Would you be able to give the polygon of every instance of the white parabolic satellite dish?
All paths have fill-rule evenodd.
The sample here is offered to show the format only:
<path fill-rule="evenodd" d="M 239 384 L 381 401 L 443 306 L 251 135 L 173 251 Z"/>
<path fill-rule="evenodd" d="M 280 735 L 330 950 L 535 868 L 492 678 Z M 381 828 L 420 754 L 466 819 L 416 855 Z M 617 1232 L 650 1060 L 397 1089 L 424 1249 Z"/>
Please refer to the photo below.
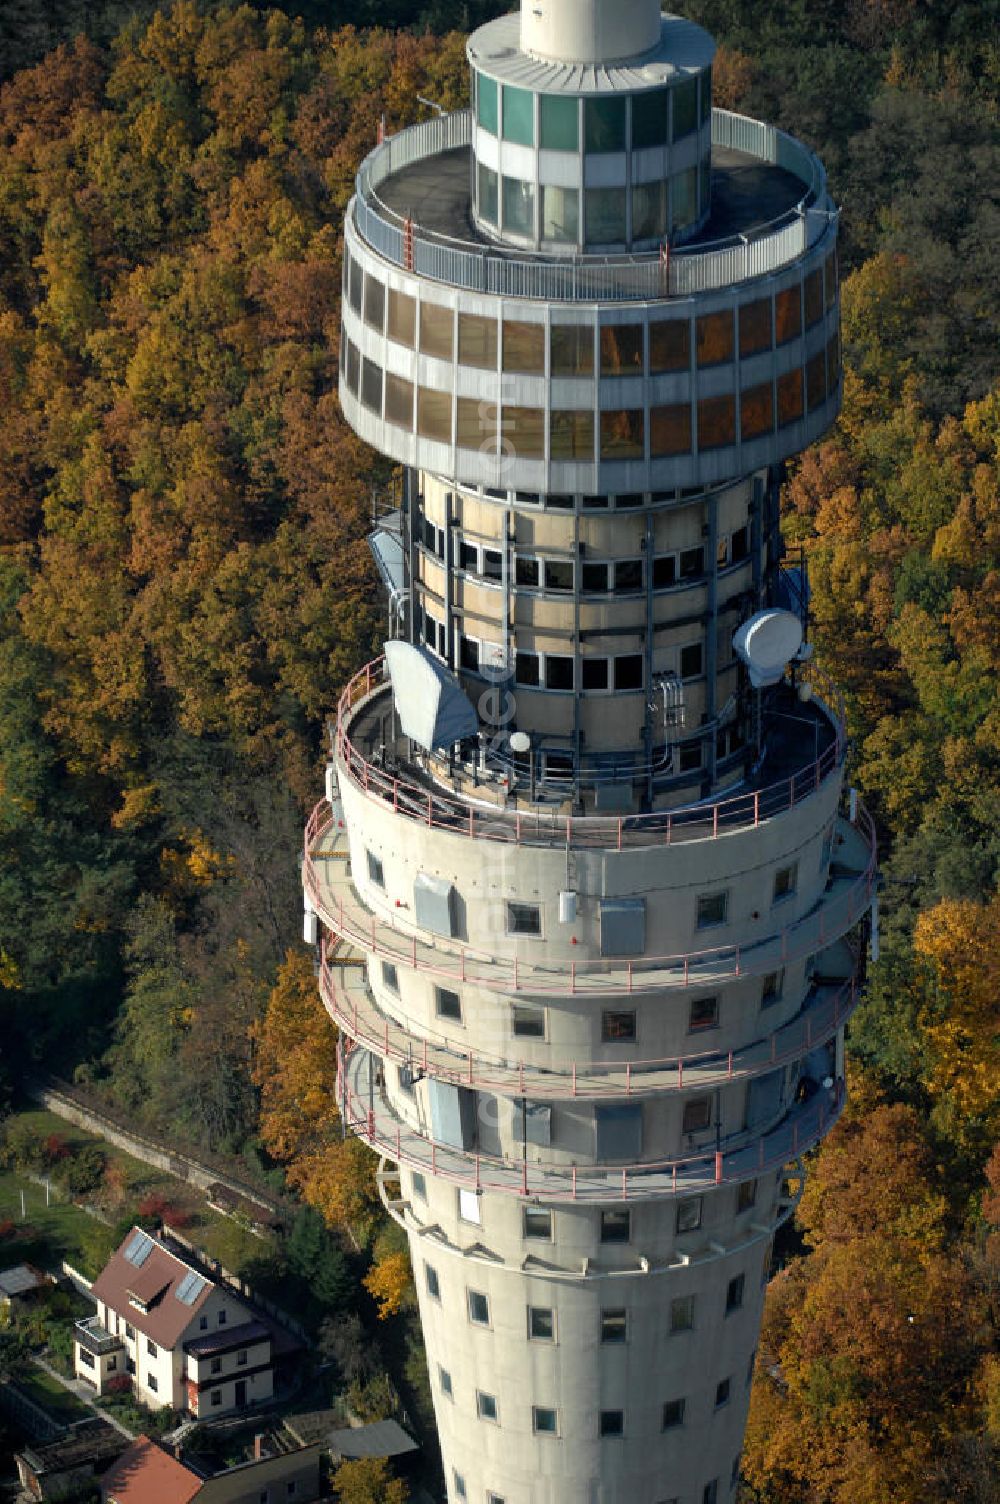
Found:
<path fill-rule="evenodd" d="M 756 689 L 780 683 L 787 665 L 800 650 L 803 638 L 801 622 L 794 613 L 780 609 L 769 609 L 755 614 L 738 629 L 733 638 L 733 649 L 748 668 L 751 684 Z"/>

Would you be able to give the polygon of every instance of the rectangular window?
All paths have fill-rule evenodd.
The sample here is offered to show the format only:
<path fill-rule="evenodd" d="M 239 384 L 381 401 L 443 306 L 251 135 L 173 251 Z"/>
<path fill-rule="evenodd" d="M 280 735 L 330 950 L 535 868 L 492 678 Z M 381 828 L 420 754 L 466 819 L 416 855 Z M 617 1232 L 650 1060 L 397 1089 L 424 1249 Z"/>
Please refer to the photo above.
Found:
<path fill-rule="evenodd" d="M 498 361 L 498 324 L 496 319 L 472 314 L 458 313 L 458 363 L 495 371 Z"/>
<path fill-rule="evenodd" d="M 95 1368 L 95 1357 L 85 1348 L 81 1346 L 78 1349 L 78 1357 L 80 1362 L 86 1367 L 91 1368 Z"/>
<path fill-rule="evenodd" d="M 544 1407 L 532 1406 L 532 1413 L 533 1431 L 537 1434 L 555 1435 L 557 1431 L 557 1412 L 553 1409 Z"/>
<path fill-rule="evenodd" d="M 703 669 L 702 643 L 693 643 L 681 648 L 679 658 L 680 675 L 682 679 L 693 679 L 701 676 Z"/>
<path fill-rule="evenodd" d="M 599 333 L 601 372 L 602 376 L 633 375 L 643 375 L 643 325 L 611 325 L 601 327 Z"/>
<path fill-rule="evenodd" d="M 349 301 L 352 308 L 359 316 L 362 312 L 363 278 L 363 270 L 360 264 L 352 257 L 350 262 L 349 273 Z"/>
<path fill-rule="evenodd" d="M 740 409 L 741 439 L 745 441 L 772 432 L 774 425 L 773 389 L 770 381 L 755 387 L 743 390 L 740 397 Z"/>
<path fill-rule="evenodd" d="M 745 1275 L 741 1274 L 728 1281 L 725 1310 L 727 1315 L 741 1308 L 743 1304 L 745 1284 Z"/>
<path fill-rule="evenodd" d="M 690 1294 L 673 1298 L 670 1310 L 670 1329 L 672 1333 L 692 1330 L 694 1326 L 695 1295 Z"/>
<path fill-rule="evenodd" d="M 487 1495 L 487 1504 L 505 1504 L 504 1498 L 493 1492 L 489 1492 Z"/>
<path fill-rule="evenodd" d="M 807 275 L 804 285 L 805 327 L 808 329 L 820 321 L 823 315 L 824 296 L 823 287 L 823 275 L 822 268 L 817 268 Z"/>
<path fill-rule="evenodd" d="M 751 1354 L 748 1361 L 746 1375 L 746 1386 L 749 1387 L 752 1383 L 757 1352 L 756 1347 Z"/>
<path fill-rule="evenodd" d="M 532 1239 L 550 1241 L 552 1237 L 552 1211 L 531 1207 L 525 1207 L 523 1213 L 523 1230 L 525 1239 Z"/>
<path fill-rule="evenodd" d="M 617 560 L 614 565 L 614 588 L 616 593 L 623 594 L 633 593 L 643 589 L 643 566 L 641 558 L 631 559 Z"/>
<path fill-rule="evenodd" d="M 437 986 L 435 989 L 436 1009 L 437 1016 L 461 1022 L 462 1017 L 460 996 L 454 991 Z"/>
<path fill-rule="evenodd" d="M 543 324 L 509 320 L 503 320 L 503 370 L 543 375 L 545 367 L 545 330 Z"/>
<path fill-rule="evenodd" d="M 837 251 L 836 246 L 830 253 L 824 265 L 825 295 L 825 306 L 828 311 L 835 302 L 838 288 L 838 274 Z"/>
<path fill-rule="evenodd" d="M 391 340 L 411 348 L 415 346 L 416 328 L 416 301 L 412 296 L 390 287 L 388 295 L 388 335 Z"/>
<path fill-rule="evenodd" d="M 790 864 L 776 870 L 774 877 L 772 902 L 777 903 L 794 895 L 796 889 L 797 873 L 797 864 Z"/>
<path fill-rule="evenodd" d="M 749 529 L 746 525 L 732 532 L 730 544 L 730 559 L 733 564 L 745 560 L 749 554 Z"/>
<path fill-rule="evenodd" d="M 493 225 L 499 225 L 499 178 L 497 172 L 480 161 L 477 165 L 478 195 L 478 207 L 481 218 Z"/>
<path fill-rule="evenodd" d="M 413 1195 L 425 1202 L 427 1201 L 427 1189 L 425 1176 L 421 1173 L 417 1172 L 413 1172 L 411 1176 L 411 1187 Z"/>
<path fill-rule="evenodd" d="M 503 567 L 503 557 L 501 551 L 484 548 L 482 558 L 482 570 L 485 578 L 498 581 L 502 579 Z"/>
<path fill-rule="evenodd" d="M 665 180 L 634 184 L 632 190 L 632 242 L 654 240 L 661 241 L 666 237 L 668 222 L 668 185 Z"/>
<path fill-rule="evenodd" d="M 216 1374 L 221 1373 L 222 1369 L 222 1361 L 221 1357 L 211 1358 L 210 1367 L 210 1374 Z"/>
<path fill-rule="evenodd" d="M 383 865 L 381 859 L 373 853 L 370 849 L 366 849 L 366 860 L 369 880 L 375 885 L 384 890 L 385 886 Z"/>
<path fill-rule="evenodd" d="M 361 400 L 364 405 L 372 411 L 380 415 L 382 410 L 382 369 L 373 361 L 365 356 L 362 363 Z"/>
<path fill-rule="evenodd" d="M 494 135 L 498 135 L 498 90 L 496 81 L 482 74 L 476 74 L 477 121 L 482 128 Z"/>
<path fill-rule="evenodd" d="M 679 1234 L 700 1229 L 702 1221 L 702 1200 L 700 1196 L 686 1199 L 679 1202 L 677 1208 L 676 1229 Z"/>
<path fill-rule="evenodd" d="M 505 459 L 523 458 L 528 459 L 544 459 L 545 427 L 545 410 L 541 408 L 531 408 L 522 406 L 506 405 L 502 408 L 501 431 L 501 452 Z"/>
<path fill-rule="evenodd" d="M 825 402 L 826 394 L 826 362 L 825 351 L 821 350 L 818 354 L 809 359 L 806 365 L 806 394 L 808 411 L 813 411 Z"/>
<path fill-rule="evenodd" d="M 528 1340 L 545 1341 L 551 1342 L 555 1340 L 555 1327 L 553 1310 L 548 1308 L 528 1307 Z"/>
<path fill-rule="evenodd" d="M 573 673 L 574 661 L 571 656 L 546 655 L 545 664 L 545 682 L 546 688 L 554 690 L 573 691 Z"/>
<path fill-rule="evenodd" d="M 594 456 L 595 424 L 593 411 L 588 409 L 568 410 L 553 409 L 550 414 L 550 456 L 552 460 L 592 460 Z"/>
<path fill-rule="evenodd" d="M 699 577 L 705 573 L 704 556 L 704 549 L 701 545 L 696 547 L 682 550 L 679 556 L 679 572 L 681 579 L 693 579 Z"/>
<path fill-rule="evenodd" d="M 595 1151 L 597 1161 L 603 1163 L 612 1162 L 619 1163 L 637 1160 L 642 1152 L 643 1109 L 640 1102 L 621 1106 L 599 1106 L 594 1109 L 595 1131 Z"/>
<path fill-rule="evenodd" d="M 624 1413 L 620 1410 L 601 1410 L 599 1424 L 599 1433 L 602 1438 L 620 1436 L 624 1435 Z"/>
<path fill-rule="evenodd" d="M 539 904 L 514 904 L 508 901 L 507 908 L 507 935 L 541 935 L 541 909 Z"/>
<path fill-rule="evenodd" d="M 717 1028 L 719 1021 L 719 1001 L 717 996 L 692 999 L 689 1015 L 689 1032 L 696 1032 Z"/>
<path fill-rule="evenodd" d="M 705 1130 L 711 1125 L 711 1116 L 712 1100 L 710 1096 L 704 1096 L 687 1101 L 684 1106 L 682 1125 L 682 1130 L 685 1134 L 689 1134 Z"/>
<path fill-rule="evenodd" d="M 498 1408 L 495 1396 L 478 1390 L 476 1395 L 477 1407 L 477 1412 L 480 1418 L 494 1422 L 498 1422 Z"/>
<path fill-rule="evenodd" d="M 717 1384 L 715 1399 L 715 1409 L 723 1408 L 729 1401 L 731 1392 L 731 1380 L 727 1377 Z"/>
<path fill-rule="evenodd" d="M 699 452 L 733 444 L 736 436 L 735 423 L 735 400 L 732 394 L 726 394 L 721 396 L 703 399 L 698 402 L 698 442 Z"/>
<path fill-rule="evenodd" d="M 217 1325 L 222 1326 L 227 1324 L 227 1311 L 224 1309 L 220 1309 L 217 1318 Z"/>
<path fill-rule="evenodd" d="M 655 590 L 670 588 L 676 583 L 676 558 L 672 555 L 658 557 L 654 560 L 653 573 L 653 585 Z"/>
<path fill-rule="evenodd" d="M 541 208 L 542 214 L 541 239 L 576 244 L 579 238 L 579 189 L 548 184 L 541 187 Z"/>
<path fill-rule="evenodd" d="M 636 1015 L 635 1011 L 621 1012 L 614 1012 L 606 1011 L 602 1013 L 601 1036 L 602 1042 L 633 1042 L 636 1038 Z"/>
<path fill-rule="evenodd" d="M 463 1476 L 453 1469 L 453 1480 L 456 1498 L 460 1500 L 467 1500 L 467 1495 L 466 1484 Z"/>
<path fill-rule="evenodd" d="M 413 384 L 403 378 L 387 372 L 385 380 L 385 420 L 410 431 L 413 427 Z"/>
<path fill-rule="evenodd" d="M 540 100 L 540 144 L 543 149 L 577 152 L 579 148 L 579 119 L 578 102 L 577 98 L 543 93 Z"/>
<path fill-rule="evenodd" d="M 782 993 L 784 971 L 780 970 L 765 975 L 762 979 L 761 1007 L 766 1008 L 779 1000 Z"/>
<path fill-rule="evenodd" d="M 702 1500 L 702 1504 L 718 1504 L 718 1479 L 713 1479 L 704 1486 Z"/>
<path fill-rule="evenodd" d="M 453 1399 L 453 1387 L 450 1373 L 446 1370 L 439 1366 L 438 1373 L 439 1385 L 443 1394 L 450 1399 Z"/>
<path fill-rule="evenodd" d="M 800 287 L 797 285 L 777 293 L 775 299 L 775 339 L 778 346 L 799 337 L 802 329 Z"/>
<path fill-rule="evenodd" d="M 724 890 L 717 892 L 699 895 L 697 899 L 696 918 L 696 927 L 699 929 L 726 924 L 728 914 L 728 892 Z"/>
<path fill-rule="evenodd" d="M 528 687 L 538 687 L 540 683 L 540 670 L 539 657 L 536 653 L 517 652 L 515 656 L 515 680 L 517 684 Z"/>
<path fill-rule="evenodd" d="M 346 374 L 348 388 L 354 395 L 358 393 L 360 382 L 360 353 L 357 347 L 348 339 L 347 346 Z"/>
<path fill-rule="evenodd" d="M 732 362 L 734 350 L 734 338 L 733 315 L 730 310 L 698 316 L 696 320 L 696 358 L 699 367 Z"/>
<path fill-rule="evenodd" d="M 458 1191 L 458 1212 L 461 1220 L 474 1225 L 481 1225 L 481 1214 L 480 1197 L 475 1191 L 461 1188 Z"/>
<path fill-rule="evenodd" d="M 520 1005 L 514 1004 L 512 1008 L 512 1032 L 515 1037 L 545 1038 L 545 1009 L 528 1005 Z"/>
<path fill-rule="evenodd" d="M 689 370 L 690 363 L 690 321 L 686 319 L 652 322 L 649 328 L 649 354 L 650 374 Z"/>
<path fill-rule="evenodd" d="M 158 1392 L 158 1381 L 155 1375 L 149 1374 L 147 1377 L 147 1385 L 150 1390 L 154 1392 Z M 213 1398 L 213 1403 L 217 1403 L 216 1402 Z"/>
<path fill-rule="evenodd" d="M 156 1345 L 151 1339 L 147 1338 L 147 1352 L 149 1356 L 156 1358 L 158 1354 L 158 1350 Z"/>
<path fill-rule="evenodd" d="M 614 661 L 614 686 L 617 691 L 628 691 L 641 690 L 643 686 L 643 660 L 641 654 L 617 656 Z"/>
<path fill-rule="evenodd" d="M 684 454 L 691 452 L 692 440 L 691 408 L 689 403 L 652 407 L 650 411 L 650 434 L 651 456 L 656 457 Z"/>
<path fill-rule="evenodd" d="M 695 221 L 698 216 L 697 194 L 698 188 L 698 173 L 695 166 L 673 175 L 671 186 L 672 208 L 672 226 L 674 231 L 682 230 Z"/>
<path fill-rule="evenodd" d="M 452 400 L 450 392 L 441 392 L 421 387 L 418 391 L 417 418 L 417 431 L 420 436 L 450 445 L 452 438 Z"/>
<path fill-rule="evenodd" d="M 620 96 L 587 97 L 584 102 L 584 131 L 585 151 L 593 153 L 618 152 L 626 150 L 626 99 Z"/>
<path fill-rule="evenodd" d="M 777 390 L 778 426 L 784 426 L 802 418 L 804 411 L 802 381 L 803 371 L 797 368 L 778 377 Z"/>
<path fill-rule="evenodd" d="M 537 588 L 539 584 L 539 560 L 521 555 L 516 558 L 515 565 L 515 584 L 520 587 Z"/>
<path fill-rule="evenodd" d="M 769 296 L 744 305 L 739 310 L 739 343 L 740 357 L 744 358 L 771 348 L 771 301 Z"/>
<path fill-rule="evenodd" d="M 757 1183 L 756 1179 L 740 1182 L 737 1193 L 737 1213 L 743 1213 L 755 1205 L 757 1194 Z"/>
<path fill-rule="evenodd" d="M 451 308 L 431 302 L 422 303 L 420 310 L 420 353 L 446 360 L 450 362 L 453 358 L 454 326 L 454 313 Z"/>
<path fill-rule="evenodd" d="M 632 150 L 667 145 L 669 137 L 669 89 L 654 89 L 632 95 Z"/>
<path fill-rule="evenodd" d="M 584 594 L 607 594 L 609 589 L 609 566 L 605 563 L 592 563 L 584 562 L 581 567 L 581 589 Z"/>
<path fill-rule="evenodd" d="M 503 212 L 503 226 L 506 231 L 534 240 L 534 188 L 532 184 L 523 180 L 504 176 L 502 180 Z"/>
<path fill-rule="evenodd" d="M 627 1313 L 625 1309 L 606 1309 L 601 1312 L 600 1339 L 602 1344 L 624 1343 L 627 1339 Z"/>
<path fill-rule="evenodd" d="M 502 133 L 504 139 L 521 145 L 532 146 L 534 142 L 534 95 L 529 91 L 504 84 L 502 91 L 503 110 Z"/>
<path fill-rule="evenodd" d="M 238 1350 L 237 1359 L 238 1366 L 245 1366 L 248 1361 L 248 1354 L 247 1350 Z"/>
<path fill-rule="evenodd" d="M 594 325 L 587 323 L 555 324 L 550 328 L 551 375 L 556 376 L 581 376 L 592 375 L 594 370 Z"/>
<path fill-rule="evenodd" d="M 682 1425 L 684 1419 L 685 1399 L 674 1399 L 664 1403 L 662 1414 L 662 1430 L 668 1430 Z"/>
<path fill-rule="evenodd" d="M 399 986 L 398 971 L 395 964 L 384 961 L 381 964 L 381 972 L 382 982 L 386 989 L 398 995 L 400 990 Z"/>
<path fill-rule="evenodd" d="M 605 1243 L 627 1243 L 630 1239 L 630 1211 L 626 1209 L 611 1209 L 602 1211 L 600 1215 L 600 1242 Z"/>
<path fill-rule="evenodd" d="M 136 1336 L 134 1328 L 126 1320 L 125 1325 L 125 1335 L 128 1340 L 134 1341 Z"/>
<path fill-rule="evenodd" d="M 385 288 L 382 282 L 368 273 L 365 279 L 364 314 L 364 322 L 379 333 L 383 333 L 385 314 Z"/>
<path fill-rule="evenodd" d="M 472 1323 L 487 1326 L 490 1322 L 489 1300 L 485 1294 L 470 1290 L 468 1294 L 468 1308 L 469 1318 Z"/>
<path fill-rule="evenodd" d="M 586 690 L 596 691 L 605 690 L 609 687 L 609 668 L 607 659 L 585 658 L 581 660 L 582 688 Z"/>

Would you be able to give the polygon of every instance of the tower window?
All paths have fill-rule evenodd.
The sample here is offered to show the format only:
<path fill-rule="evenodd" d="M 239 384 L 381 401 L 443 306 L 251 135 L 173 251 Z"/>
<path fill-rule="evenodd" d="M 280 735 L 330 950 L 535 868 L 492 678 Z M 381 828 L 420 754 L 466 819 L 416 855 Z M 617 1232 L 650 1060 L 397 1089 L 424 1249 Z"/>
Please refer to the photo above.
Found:
<path fill-rule="evenodd" d="M 602 1012 L 601 1042 L 611 1042 L 615 1043 L 630 1042 L 636 1040 L 636 1012 Z"/>
<path fill-rule="evenodd" d="M 459 995 L 453 991 L 440 987 L 435 987 L 436 1009 L 437 1016 L 461 1022 L 462 1018 L 461 1003 Z"/>
<path fill-rule="evenodd" d="M 572 691 L 573 687 L 573 679 L 574 661 L 572 657 L 557 655 L 546 655 L 545 662 L 545 682 L 546 688 L 555 690 Z"/>
<path fill-rule="evenodd" d="M 743 1304 L 745 1284 L 745 1275 L 741 1274 L 728 1281 L 725 1310 L 727 1315 L 741 1308 Z"/>
<path fill-rule="evenodd" d="M 694 1231 L 701 1227 L 702 1217 L 702 1197 L 694 1197 L 679 1202 L 677 1207 L 676 1228 L 678 1233 Z"/>
<path fill-rule="evenodd" d="M 728 891 L 723 891 L 699 895 L 697 899 L 696 923 L 698 929 L 726 924 L 728 915 Z"/>
<path fill-rule="evenodd" d="M 764 975 L 762 980 L 761 1007 L 766 1008 L 780 999 L 783 985 L 783 970 Z"/>
<path fill-rule="evenodd" d="M 385 889 L 384 870 L 382 860 L 370 850 L 366 849 L 366 861 L 369 880 L 384 891 Z"/>
<path fill-rule="evenodd" d="M 382 960 L 381 967 L 382 982 L 386 989 L 399 996 L 400 989 L 399 984 L 398 971 L 396 965 Z"/>
<path fill-rule="evenodd" d="M 615 689 L 619 691 L 626 690 L 640 690 L 643 686 L 643 661 L 641 655 L 636 654 L 616 657 L 614 661 L 615 670 L 614 679 Z"/>
<path fill-rule="evenodd" d="M 453 1399 L 453 1387 L 450 1372 L 439 1366 L 438 1372 L 439 1384 L 443 1394 L 450 1399 Z"/>
<path fill-rule="evenodd" d="M 694 1323 L 695 1297 L 692 1293 L 684 1296 L 676 1297 L 671 1301 L 670 1320 L 670 1326 L 671 1332 L 687 1331 L 693 1329 Z"/>
<path fill-rule="evenodd" d="M 487 1326 L 490 1324 L 489 1298 L 484 1294 L 469 1290 L 468 1295 L 468 1309 L 470 1321 L 476 1324 Z"/>
<path fill-rule="evenodd" d="M 552 1214 L 549 1210 L 532 1207 L 525 1207 L 523 1214 L 523 1230 L 525 1238 L 529 1238 L 541 1240 L 552 1240 Z"/>
<path fill-rule="evenodd" d="M 630 1239 L 630 1211 L 623 1209 L 612 1209 L 601 1211 L 600 1238 L 601 1243 L 627 1243 Z"/>
<path fill-rule="evenodd" d="M 507 933 L 513 935 L 542 936 L 540 905 L 511 902 L 507 902 Z"/>
<path fill-rule="evenodd" d="M 498 1423 L 498 1409 L 496 1396 L 477 1390 L 477 1411 L 479 1418 Z"/>
<path fill-rule="evenodd" d="M 624 1343 L 627 1339 L 627 1314 L 625 1309 L 606 1309 L 601 1312 L 600 1339 L 601 1343 Z"/>
<path fill-rule="evenodd" d="M 719 1409 L 725 1406 L 730 1401 L 731 1387 L 731 1380 L 727 1377 L 719 1382 L 717 1386 L 715 1400 L 715 1408 Z"/>
<path fill-rule="evenodd" d="M 684 1106 L 682 1130 L 685 1134 L 700 1132 L 711 1126 L 712 1099 L 709 1095 L 689 1100 Z"/>
<path fill-rule="evenodd" d="M 757 1183 L 756 1179 L 740 1182 L 737 1193 L 737 1213 L 741 1213 L 751 1208 L 755 1205 L 757 1194 Z"/>
<path fill-rule="evenodd" d="M 545 1010 L 528 1005 L 521 1005 L 515 1004 L 512 1008 L 512 1032 L 515 1037 L 522 1037 L 545 1038 Z"/>
<path fill-rule="evenodd" d="M 553 1435 L 557 1434 L 557 1411 L 552 1408 L 532 1406 L 532 1413 L 533 1431 L 537 1434 L 544 1434 Z"/>
<path fill-rule="evenodd" d="M 793 895 L 796 887 L 797 873 L 797 864 L 791 864 L 777 870 L 774 875 L 773 894 L 773 902 L 777 903 Z"/>
<path fill-rule="evenodd" d="M 426 1284 L 428 1293 L 433 1299 L 440 1301 L 440 1287 L 438 1275 L 436 1269 L 427 1263 L 425 1266 Z"/>
<path fill-rule="evenodd" d="M 689 1017 L 689 1032 L 695 1032 L 717 1028 L 719 1020 L 719 1002 L 718 997 L 711 997 L 694 999 L 691 1003 Z"/>
<path fill-rule="evenodd" d="M 530 1340 L 551 1342 L 555 1340 L 555 1323 L 553 1311 L 548 1308 L 528 1307 L 528 1335 Z"/>
<path fill-rule="evenodd" d="M 703 655 L 702 644 L 699 642 L 683 646 L 680 651 L 680 674 L 682 679 L 690 679 L 700 677 L 703 671 Z"/>
<path fill-rule="evenodd" d="M 685 1400 L 682 1398 L 664 1402 L 662 1414 L 662 1429 L 665 1431 L 682 1425 L 684 1420 Z"/>
<path fill-rule="evenodd" d="M 601 1437 L 615 1437 L 624 1435 L 624 1412 L 620 1410 L 602 1410 L 600 1414 L 599 1433 Z"/>

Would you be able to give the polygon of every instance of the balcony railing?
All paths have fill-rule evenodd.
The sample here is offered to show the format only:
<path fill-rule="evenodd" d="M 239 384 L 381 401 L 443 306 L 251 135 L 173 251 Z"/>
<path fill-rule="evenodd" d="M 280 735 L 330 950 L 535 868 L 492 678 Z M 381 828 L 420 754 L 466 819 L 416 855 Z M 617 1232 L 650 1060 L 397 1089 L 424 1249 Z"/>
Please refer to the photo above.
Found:
<path fill-rule="evenodd" d="M 721 1053 L 717 1050 L 663 1058 L 622 1061 L 510 1061 L 475 1050 L 463 1051 L 456 1043 L 421 1026 L 412 1032 L 380 1011 L 367 989 L 364 967 L 328 954 L 324 940 L 320 971 L 320 991 L 328 1012 L 343 1034 L 379 1057 L 453 1085 L 486 1090 L 511 1097 L 528 1095 L 531 1099 L 610 1099 L 696 1089 L 708 1090 L 734 1081 L 751 1079 L 799 1058 L 828 1041 L 851 1018 L 859 999 L 855 958 L 847 951 L 845 957 L 851 973 L 839 982 L 818 986 L 797 1015 L 764 1039 Z"/>
<path fill-rule="evenodd" d="M 354 1133 L 378 1153 L 402 1165 L 476 1191 L 491 1191 L 549 1202 L 569 1201 L 595 1204 L 692 1196 L 742 1182 L 782 1167 L 816 1145 L 837 1121 L 846 1099 L 843 1079 L 838 1079 L 830 1089 L 819 1088 L 808 1100 L 795 1104 L 777 1125 L 748 1142 L 743 1134 L 739 1144 L 689 1155 L 622 1165 L 542 1163 L 525 1159 L 512 1160 L 439 1144 L 424 1133 L 402 1121 L 371 1080 L 372 1056 L 360 1049 L 346 1056 L 341 1048 L 338 1066 L 338 1096 L 345 1130 Z"/>
<path fill-rule="evenodd" d="M 858 801 L 857 827 L 838 821 L 841 840 L 850 844 L 859 866 L 834 879 L 816 906 L 791 924 L 760 939 L 738 941 L 700 950 L 664 955 L 566 960 L 551 955 L 536 962 L 484 952 L 469 946 L 433 944 L 415 932 L 406 932 L 368 910 L 355 892 L 347 866 L 344 833 L 336 831 L 328 805 L 318 806 L 307 827 L 302 881 L 311 904 L 332 933 L 367 954 L 431 976 L 501 994 L 624 996 L 642 992 L 722 984 L 749 976 L 763 976 L 828 947 L 859 923 L 870 907 L 875 878 L 876 854 L 874 827 L 868 812 Z M 319 860 L 327 870 L 321 879 L 316 866 Z"/>
<path fill-rule="evenodd" d="M 124 1347 L 123 1339 L 109 1332 L 96 1315 L 74 1322 L 74 1337 L 79 1344 L 95 1356 L 102 1356 L 115 1352 Z"/>
<path fill-rule="evenodd" d="M 718 108 L 712 112 L 712 146 L 733 148 L 790 173 L 803 185 L 800 200 L 791 210 L 746 234 L 672 250 L 667 261 L 657 252 L 617 256 L 504 254 L 484 242 L 463 241 L 408 222 L 381 200 L 378 189 L 389 177 L 411 165 L 450 150 L 471 146 L 473 127 L 469 110 L 441 116 L 401 131 L 376 147 L 365 159 L 357 175 L 352 217 L 363 240 L 388 261 L 435 281 L 481 293 L 550 301 L 626 301 L 689 296 L 772 273 L 793 262 L 827 235 L 836 233 L 837 214 L 828 200 L 823 165 L 806 147 L 775 127 Z"/>
<path fill-rule="evenodd" d="M 351 728 L 371 698 L 391 690 L 384 657 L 367 664 L 346 686 L 338 704 L 335 745 L 339 769 L 368 796 L 390 805 L 396 814 L 427 827 L 479 839 L 531 845 L 589 847 L 618 850 L 633 846 L 672 845 L 694 840 L 715 839 L 732 831 L 754 826 L 783 813 L 813 796 L 840 768 L 846 751 L 846 730 L 840 693 L 824 673 L 810 665 L 809 682 L 823 694 L 814 696 L 814 702 L 823 708 L 834 729 L 834 739 L 818 756 L 788 776 L 762 788 L 686 806 L 643 814 L 607 817 L 565 815 L 479 804 L 452 794 L 439 785 L 428 786 L 390 774 L 373 764 L 351 741 Z"/>

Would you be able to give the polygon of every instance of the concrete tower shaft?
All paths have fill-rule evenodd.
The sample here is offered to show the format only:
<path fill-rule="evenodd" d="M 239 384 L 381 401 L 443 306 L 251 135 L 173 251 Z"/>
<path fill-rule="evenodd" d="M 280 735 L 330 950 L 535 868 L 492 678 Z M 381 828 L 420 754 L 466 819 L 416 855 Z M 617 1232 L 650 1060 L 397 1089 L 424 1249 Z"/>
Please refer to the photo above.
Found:
<path fill-rule="evenodd" d="M 532 0 L 469 38 L 473 107 L 381 141 L 361 166 L 345 225 L 340 404 L 355 431 L 401 468 L 401 494 L 371 539 L 390 602 L 389 650 L 348 684 L 339 706 L 327 790 L 306 831 L 306 934 L 320 945 L 320 993 L 341 1034 L 337 1094 L 345 1126 L 380 1153 L 383 1200 L 410 1240 L 450 1504 L 717 1504 L 733 1499 L 772 1236 L 794 1208 L 803 1154 L 827 1132 L 844 1105 L 843 1029 L 858 999 L 861 935 L 874 890 L 872 827 L 855 797 L 842 809 L 846 737 L 837 689 L 816 670 L 808 644 L 762 688 L 733 644 L 740 627 L 775 607 L 807 619 L 808 582 L 784 557 L 777 512 L 781 465 L 826 430 L 841 402 L 836 215 L 818 159 L 785 133 L 711 106 L 712 41 L 702 29 L 646 3 Z"/>
<path fill-rule="evenodd" d="M 657 47 L 660 39 L 661 15 L 658 0 L 521 0 L 521 47 L 524 52 L 537 58 L 556 62 L 597 65 L 637 58 Z"/>

